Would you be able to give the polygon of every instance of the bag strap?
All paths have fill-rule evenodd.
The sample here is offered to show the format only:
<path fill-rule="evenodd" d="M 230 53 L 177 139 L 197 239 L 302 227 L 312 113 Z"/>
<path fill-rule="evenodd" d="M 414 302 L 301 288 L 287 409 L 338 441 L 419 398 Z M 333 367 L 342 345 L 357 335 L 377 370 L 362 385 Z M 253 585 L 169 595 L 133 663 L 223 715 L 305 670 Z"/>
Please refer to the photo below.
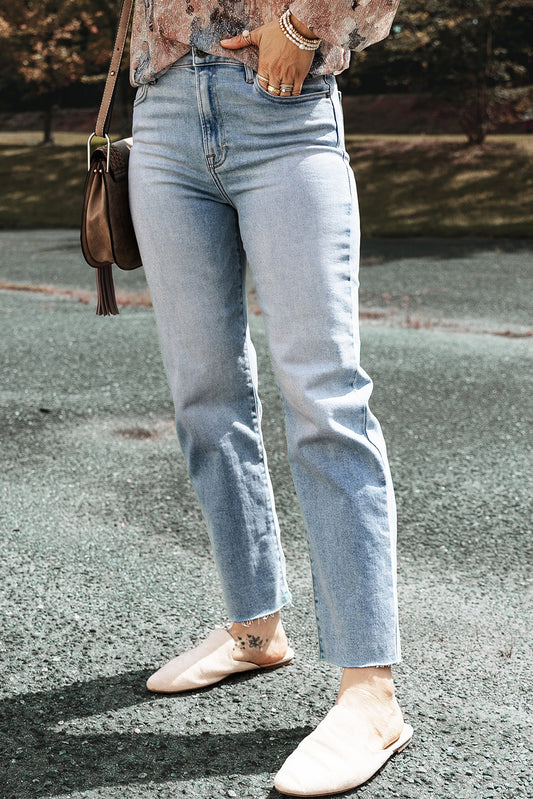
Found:
<path fill-rule="evenodd" d="M 134 0 L 123 0 L 120 16 L 109 68 L 95 128 L 94 135 L 101 138 L 106 138 L 109 129 L 111 118 L 111 114 L 118 76 L 123 55 Z"/>

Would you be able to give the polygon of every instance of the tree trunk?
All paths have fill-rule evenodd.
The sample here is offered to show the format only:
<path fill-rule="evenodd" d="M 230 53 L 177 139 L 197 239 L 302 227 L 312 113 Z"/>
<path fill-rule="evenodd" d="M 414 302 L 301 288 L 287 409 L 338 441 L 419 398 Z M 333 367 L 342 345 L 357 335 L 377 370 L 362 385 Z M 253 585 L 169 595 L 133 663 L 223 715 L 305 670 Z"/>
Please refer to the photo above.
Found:
<path fill-rule="evenodd" d="M 483 99 L 477 91 L 473 98 L 466 99 L 459 115 L 460 124 L 467 138 L 469 146 L 478 145 L 483 143 L 485 139 L 487 130 L 487 123 Z"/>
<path fill-rule="evenodd" d="M 55 106 L 52 100 L 46 106 L 43 115 L 43 138 L 41 144 L 44 145 L 50 145 L 54 144 L 53 131 L 53 121 Z"/>

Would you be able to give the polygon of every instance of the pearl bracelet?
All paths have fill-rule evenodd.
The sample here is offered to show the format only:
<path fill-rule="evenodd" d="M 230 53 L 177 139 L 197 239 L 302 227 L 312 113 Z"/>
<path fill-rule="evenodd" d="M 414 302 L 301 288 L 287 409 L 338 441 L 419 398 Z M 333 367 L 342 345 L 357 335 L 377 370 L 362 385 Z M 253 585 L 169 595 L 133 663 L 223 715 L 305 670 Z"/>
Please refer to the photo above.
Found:
<path fill-rule="evenodd" d="M 295 45 L 302 50 L 312 51 L 317 50 L 321 43 L 321 39 L 317 38 L 308 38 L 299 33 L 292 23 L 290 10 L 287 9 L 278 21 L 285 36 Z"/>

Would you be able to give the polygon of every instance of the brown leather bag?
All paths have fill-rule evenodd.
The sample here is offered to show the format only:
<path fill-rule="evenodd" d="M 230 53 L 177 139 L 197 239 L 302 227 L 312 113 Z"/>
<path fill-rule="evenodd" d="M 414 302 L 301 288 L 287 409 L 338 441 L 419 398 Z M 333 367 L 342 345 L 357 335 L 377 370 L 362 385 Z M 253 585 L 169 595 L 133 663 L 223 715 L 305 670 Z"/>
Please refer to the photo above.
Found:
<path fill-rule="evenodd" d="M 123 0 L 118 29 L 109 70 L 94 133 L 90 136 L 87 144 L 88 172 L 85 184 L 81 226 L 81 247 L 86 262 L 96 269 L 97 299 L 97 315 L 118 314 L 112 272 L 112 263 L 125 270 L 135 269 L 142 265 L 129 208 L 128 187 L 128 161 L 132 142 L 130 138 L 111 143 L 108 133 L 114 95 L 133 4 L 133 0 Z M 91 152 L 91 142 L 95 136 L 106 139 L 106 144 Z"/>

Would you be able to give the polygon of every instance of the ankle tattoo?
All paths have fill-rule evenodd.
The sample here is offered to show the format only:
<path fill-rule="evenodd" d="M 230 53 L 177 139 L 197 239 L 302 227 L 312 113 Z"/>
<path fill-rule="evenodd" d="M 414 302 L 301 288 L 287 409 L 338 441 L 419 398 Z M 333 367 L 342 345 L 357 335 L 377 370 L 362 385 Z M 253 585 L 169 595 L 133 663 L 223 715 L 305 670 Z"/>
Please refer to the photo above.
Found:
<path fill-rule="evenodd" d="M 265 648 L 269 642 L 269 638 L 264 638 L 264 639 L 260 636 L 253 635 L 248 633 L 245 638 L 238 636 L 235 644 L 235 648 L 243 651 L 246 649 L 256 649 L 261 650 Z"/>

